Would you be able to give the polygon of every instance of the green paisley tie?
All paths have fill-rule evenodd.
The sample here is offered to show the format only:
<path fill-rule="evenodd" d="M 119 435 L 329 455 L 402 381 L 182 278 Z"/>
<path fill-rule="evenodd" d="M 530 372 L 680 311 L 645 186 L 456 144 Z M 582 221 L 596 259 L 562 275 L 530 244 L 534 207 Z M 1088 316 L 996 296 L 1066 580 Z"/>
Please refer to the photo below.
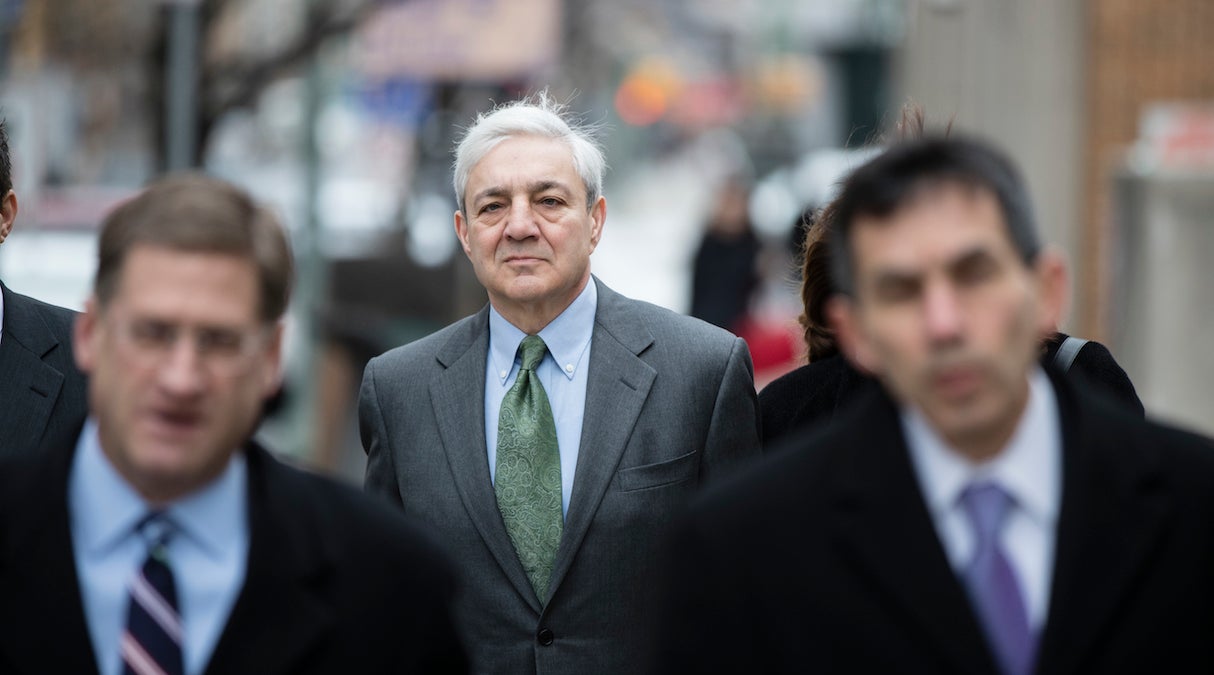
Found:
<path fill-rule="evenodd" d="M 499 420 L 495 480 L 495 493 L 505 526 L 524 569 L 540 601 L 544 603 L 563 526 L 561 469 L 554 417 L 546 393 L 535 371 L 548 349 L 540 336 L 530 335 L 521 342 L 522 364 L 516 381 L 503 399 Z"/>

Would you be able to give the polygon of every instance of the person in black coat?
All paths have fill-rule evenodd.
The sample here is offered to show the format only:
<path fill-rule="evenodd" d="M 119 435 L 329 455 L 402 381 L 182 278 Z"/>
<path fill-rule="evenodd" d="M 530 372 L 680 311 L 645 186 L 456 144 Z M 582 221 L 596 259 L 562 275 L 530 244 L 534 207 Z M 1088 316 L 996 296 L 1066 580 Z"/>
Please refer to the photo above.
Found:
<path fill-rule="evenodd" d="M 450 612 L 457 584 L 453 568 L 432 537 L 376 498 L 285 465 L 250 440 L 267 398 L 280 384 L 283 326 L 293 270 L 286 234 L 273 216 L 237 187 L 210 177 L 192 174 L 163 178 L 107 216 L 101 228 L 95 289 L 75 327 L 73 352 L 88 377 L 89 418 L 65 442 L 0 466 L 0 672 L 7 673 L 212 673 L 466 673 L 468 664 Z"/>
<path fill-rule="evenodd" d="M 0 436 L 0 457 L 28 454 L 61 444 L 75 435 L 86 414 L 85 379 L 73 362 L 71 344 L 72 323 L 77 313 L 13 292 L 0 281 Z M 18 201 L 13 186 L 7 131 L 4 121 L 0 120 L 0 244 L 4 243 L 11 232 L 18 213 Z"/>
<path fill-rule="evenodd" d="M 977 140 L 930 138 L 894 147 L 860 168 L 843 184 L 831 261 L 839 294 L 828 305 L 845 354 L 879 381 L 827 424 L 795 433 L 760 464 L 701 496 L 672 535 L 668 578 L 656 585 L 665 600 L 655 673 L 928 673 L 941 675 L 1214 672 L 1214 577 L 1208 572 L 1214 561 L 1214 444 L 1200 436 L 1149 421 L 1089 389 L 1089 383 L 1040 366 L 1041 341 L 1057 324 L 1067 292 L 1063 257 L 1039 244 L 1022 179 L 1004 154 Z"/>

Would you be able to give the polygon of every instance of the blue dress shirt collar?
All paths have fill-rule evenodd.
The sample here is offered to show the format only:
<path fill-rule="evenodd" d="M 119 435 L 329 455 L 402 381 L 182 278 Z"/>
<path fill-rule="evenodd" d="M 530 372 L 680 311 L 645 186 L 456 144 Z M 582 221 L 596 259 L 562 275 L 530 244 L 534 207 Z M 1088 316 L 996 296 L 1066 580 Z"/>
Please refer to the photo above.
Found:
<path fill-rule="evenodd" d="M 566 309 L 539 332 L 556 364 L 567 379 L 574 380 L 582 356 L 591 341 L 597 304 L 597 290 L 595 281 L 592 277 L 582 291 Z M 489 356 L 493 373 L 497 375 L 499 384 L 505 386 L 513 369 L 519 345 L 526 335 L 490 306 L 489 314 L 490 336 Z"/>

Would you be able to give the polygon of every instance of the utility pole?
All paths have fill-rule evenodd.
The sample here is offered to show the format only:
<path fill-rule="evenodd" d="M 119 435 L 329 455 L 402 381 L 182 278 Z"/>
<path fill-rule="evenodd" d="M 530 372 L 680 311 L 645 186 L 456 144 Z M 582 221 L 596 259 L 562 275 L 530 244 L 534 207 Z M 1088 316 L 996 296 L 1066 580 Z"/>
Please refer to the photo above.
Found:
<path fill-rule="evenodd" d="M 165 167 L 168 171 L 192 168 L 198 163 L 197 137 L 199 64 L 199 0 L 163 0 L 169 13 L 166 46 L 165 90 L 165 122 L 166 146 Z"/>

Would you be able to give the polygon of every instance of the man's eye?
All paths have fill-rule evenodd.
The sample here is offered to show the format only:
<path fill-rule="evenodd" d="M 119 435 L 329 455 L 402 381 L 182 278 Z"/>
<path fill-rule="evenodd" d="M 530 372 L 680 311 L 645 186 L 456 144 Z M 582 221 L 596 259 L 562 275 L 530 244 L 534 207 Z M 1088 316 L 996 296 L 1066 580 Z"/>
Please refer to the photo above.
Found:
<path fill-rule="evenodd" d="M 176 338 L 176 329 L 171 324 L 149 321 L 135 322 L 131 328 L 131 334 L 134 341 L 141 345 L 151 347 L 164 347 L 172 344 Z"/>
<path fill-rule="evenodd" d="M 497 211 L 501 208 L 501 204 L 497 203 L 490 203 L 485 205 L 480 208 L 479 213 L 489 213 Z"/>
<path fill-rule="evenodd" d="M 198 335 L 198 347 L 201 352 L 220 355 L 231 355 L 241 352 L 242 340 L 240 334 L 233 331 L 223 330 L 203 330 Z"/>
<path fill-rule="evenodd" d="M 560 200 L 554 197 L 547 197 L 540 200 L 540 203 L 546 206 L 557 206 L 561 204 Z"/>
<path fill-rule="evenodd" d="M 963 284 L 972 285 L 983 281 L 995 275 L 996 269 L 996 265 L 988 258 L 977 258 L 966 261 L 966 263 L 958 267 L 955 272 L 955 278 Z"/>
<path fill-rule="evenodd" d="M 881 300 L 887 302 L 899 302 L 913 299 L 917 295 L 919 288 L 917 283 L 910 281 L 898 280 L 900 281 L 889 281 L 878 284 L 876 291 L 877 297 Z"/>

